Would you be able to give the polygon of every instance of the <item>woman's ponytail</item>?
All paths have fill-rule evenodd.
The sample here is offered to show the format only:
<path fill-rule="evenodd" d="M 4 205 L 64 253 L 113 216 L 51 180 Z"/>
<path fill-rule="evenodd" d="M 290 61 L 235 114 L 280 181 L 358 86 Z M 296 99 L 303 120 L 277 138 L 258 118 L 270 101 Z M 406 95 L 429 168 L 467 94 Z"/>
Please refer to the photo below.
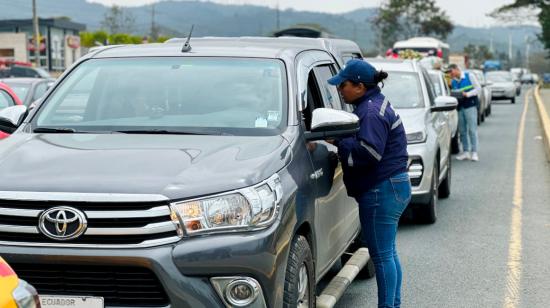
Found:
<path fill-rule="evenodd" d="M 388 73 L 381 70 L 376 73 L 374 77 L 376 83 L 379 83 L 386 79 L 388 77 Z"/>

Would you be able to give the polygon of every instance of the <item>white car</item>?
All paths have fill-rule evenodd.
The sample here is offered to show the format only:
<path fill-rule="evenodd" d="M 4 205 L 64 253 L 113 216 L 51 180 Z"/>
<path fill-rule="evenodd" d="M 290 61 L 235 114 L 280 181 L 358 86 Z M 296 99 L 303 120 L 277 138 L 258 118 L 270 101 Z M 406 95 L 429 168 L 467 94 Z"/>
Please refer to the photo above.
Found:
<path fill-rule="evenodd" d="M 492 95 L 492 100 L 510 100 L 512 104 L 515 104 L 516 93 L 516 85 L 514 84 L 513 77 L 511 73 L 507 71 L 492 71 L 485 74 L 486 78 L 490 86 L 491 91 Z"/>
<path fill-rule="evenodd" d="M 451 146 L 452 130 L 449 124 L 449 113 L 456 109 L 458 103 L 455 98 L 447 96 L 438 96 L 428 73 L 417 61 L 405 60 L 388 60 L 372 59 L 368 61 L 378 69 L 388 72 L 389 76 L 382 89 L 382 93 L 387 97 L 396 111 L 401 117 L 407 134 L 409 161 L 408 170 L 412 186 L 412 198 L 410 206 L 417 221 L 425 223 L 434 223 L 437 218 L 437 205 L 439 197 L 445 198 L 449 196 L 451 191 Z"/>

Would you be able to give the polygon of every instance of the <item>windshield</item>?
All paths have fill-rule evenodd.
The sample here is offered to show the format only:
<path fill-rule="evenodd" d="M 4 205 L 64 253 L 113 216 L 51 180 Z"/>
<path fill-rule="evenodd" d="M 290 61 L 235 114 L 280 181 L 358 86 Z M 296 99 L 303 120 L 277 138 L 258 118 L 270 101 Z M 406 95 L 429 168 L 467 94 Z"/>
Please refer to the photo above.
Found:
<path fill-rule="evenodd" d="M 384 82 L 384 87 L 382 88 L 382 92 L 389 100 L 394 108 L 419 108 L 424 107 L 423 98 L 418 74 L 410 72 L 390 71 L 388 73 L 388 77 Z"/>
<path fill-rule="evenodd" d="M 90 132 L 135 131 L 158 131 L 207 133 L 212 132 L 236 135 L 276 135 L 286 123 L 286 83 L 284 66 L 282 61 L 271 59 L 229 58 L 174 58 L 149 58 L 95 59 L 86 61 L 70 74 L 42 106 L 33 121 L 34 127 L 79 130 Z"/>
<path fill-rule="evenodd" d="M 429 76 L 434 86 L 434 89 L 436 93 L 436 96 L 443 96 L 444 94 L 442 88 L 441 90 L 440 76 L 436 73 L 429 72 Z"/>
<path fill-rule="evenodd" d="M 512 82 L 512 78 L 511 74 L 503 73 L 492 73 L 490 72 L 486 74 L 486 79 L 491 82 Z"/>
<path fill-rule="evenodd" d="M 21 101 L 24 101 L 30 89 L 30 84 L 13 83 L 8 81 L 4 81 L 14 92 Z"/>

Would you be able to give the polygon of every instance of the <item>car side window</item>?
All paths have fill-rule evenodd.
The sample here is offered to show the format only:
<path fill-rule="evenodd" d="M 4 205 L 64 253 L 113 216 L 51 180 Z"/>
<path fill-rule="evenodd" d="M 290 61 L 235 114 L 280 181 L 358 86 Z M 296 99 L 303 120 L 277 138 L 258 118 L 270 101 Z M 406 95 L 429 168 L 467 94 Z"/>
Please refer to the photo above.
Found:
<path fill-rule="evenodd" d="M 334 75 L 332 70 L 329 65 L 322 65 L 314 68 L 314 72 L 322 95 L 325 108 L 329 108 L 333 109 L 342 110 L 343 108 L 339 93 L 335 86 L 330 85 L 327 81 Z"/>
<path fill-rule="evenodd" d="M 0 109 L 16 105 L 15 104 L 15 103 L 11 96 L 5 91 L 4 90 L 0 90 Z"/>
<path fill-rule="evenodd" d="M 423 69 L 422 72 L 421 70 L 425 82 L 428 94 L 429 99 L 430 101 L 430 105 L 432 105 L 432 107 L 435 103 L 435 97 L 436 97 L 434 88 L 433 84 L 427 74 Z"/>
<path fill-rule="evenodd" d="M 47 82 L 45 82 L 38 84 L 36 87 L 32 101 L 34 101 L 40 98 L 44 95 L 47 90 L 48 87 Z"/>
<path fill-rule="evenodd" d="M 321 108 L 325 107 L 323 103 L 323 99 L 318 82 L 313 70 L 309 72 L 307 87 L 308 85 L 307 106 L 302 112 L 303 120 L 306 130 L 310 131 L 311 127 L 312 115 L 314 109 Z"/>

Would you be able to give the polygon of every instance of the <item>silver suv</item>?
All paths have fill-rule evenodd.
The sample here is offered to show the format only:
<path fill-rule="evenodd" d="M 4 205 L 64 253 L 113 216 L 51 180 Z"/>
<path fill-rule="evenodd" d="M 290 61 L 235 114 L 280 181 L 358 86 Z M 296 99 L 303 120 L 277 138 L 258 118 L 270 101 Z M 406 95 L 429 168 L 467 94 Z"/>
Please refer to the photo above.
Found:
<path fill-rule="evenodd" d="M 408 168 L 412 186 L 412 200 L 410 206 L 417 221 L 425 223 L 434 223 L 437 218 L 437 203 L 439 197 L 445 198 L 449 196 L 451 191 L 451 144 L 452 134 L 448 112 L 456 109 L 458 103 L 455 98 L 448 96 L 437 96 L 432 82 L 427 71 L 415 61 L 407 60 L 379 60 L 373 59 L 371 63 L 377 68 L 388 72 L 389 76 L 382 89 L 382 93 L 387 96 L 393 106 L 403 119 L 408 141 L 409 164 Z"/>

